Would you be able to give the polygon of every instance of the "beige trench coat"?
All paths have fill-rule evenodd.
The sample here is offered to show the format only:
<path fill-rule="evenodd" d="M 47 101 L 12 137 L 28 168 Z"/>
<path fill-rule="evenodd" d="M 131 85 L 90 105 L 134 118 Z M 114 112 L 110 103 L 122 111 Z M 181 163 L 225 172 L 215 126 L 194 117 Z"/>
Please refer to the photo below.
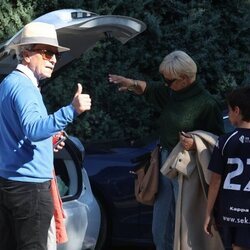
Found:
<path fill-rule="evenodd" d="M 207 199 L 207 192 L 210 179 L 210 171 L 207 169 L 213 148 L 218 137 L 211 133 L 199 130 L 197 131 L 190 132 L 193 136 L 197 151 L 185 151 L 180 143 L 175 147 L 164 164 L 161 169 L 161 173 L 171 178 L 178 176 L 179 189 L 176 207 L 175 238 L 174 236 L 174 250 L 222 250 L 224 249 L 219 235 L 217 231 L 213 231 L 214 235 L 212 238 L 205 234 L 203 228 Z"/>

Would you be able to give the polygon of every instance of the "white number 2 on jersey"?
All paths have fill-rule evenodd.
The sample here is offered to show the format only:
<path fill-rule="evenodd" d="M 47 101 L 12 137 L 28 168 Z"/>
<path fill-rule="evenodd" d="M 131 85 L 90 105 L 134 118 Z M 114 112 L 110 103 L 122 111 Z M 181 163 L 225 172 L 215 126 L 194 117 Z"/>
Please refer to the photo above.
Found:
<path fill-rule="evenodd" d="M 237 165 L 237 169 L 227 174 L 226 178 L 224 182 L 223 188 L 226 189 L 235 190 L 237 191 L 241 189 L 241 185 L 239 184 L 234 184 L 232 181 L 233 178 L 242 174 L 244 169 L 244 165 L 241 159 L 239 158 L 228 158 L 228 164 L 235 164 Z M 244 191 L 250 191 L 250 180 L 243 190 Z M 250 165 L 250 159 L 247 159 L 247 165 Z"/>

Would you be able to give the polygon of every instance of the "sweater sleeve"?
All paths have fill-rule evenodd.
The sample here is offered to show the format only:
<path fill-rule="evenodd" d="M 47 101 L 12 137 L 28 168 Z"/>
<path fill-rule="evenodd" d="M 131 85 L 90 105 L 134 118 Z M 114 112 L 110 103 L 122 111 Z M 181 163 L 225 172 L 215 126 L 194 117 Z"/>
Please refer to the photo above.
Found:
<path fill-rule="evenodd" d="M 42 99 L 42 97 L 38 89 L 33 86 L 24 87 L 18 88 L 14 95 L 13 101 L 13 105 L 23 129 L 23 132 L 28 139 L 35 142 L 36 141 L 42 140 L 50 137 L 57 132 L 63 130 L 68 124 L 72 122 L 76 115 L 76 112 L 71 104 L 65 107 L 60 108 L 59 110 L 52 114 L 48 115 Z"/>
<path fill-rule="evenodd" d="M 169 88 L 160 83 L 147 83 L 146 90 L 145 88 L 144 95 L 146 101 L 156 106 L 161 109 L 163 109 L 166 104 L 166 100 L 170 94 Z"/>

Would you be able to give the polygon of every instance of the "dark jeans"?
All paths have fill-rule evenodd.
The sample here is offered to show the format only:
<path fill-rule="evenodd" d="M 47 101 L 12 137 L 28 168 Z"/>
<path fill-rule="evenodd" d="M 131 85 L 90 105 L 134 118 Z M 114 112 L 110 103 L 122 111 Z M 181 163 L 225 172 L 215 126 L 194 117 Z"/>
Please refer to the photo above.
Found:
<path fill-rule="evenodd" d="M 42 183 L 35 183 L 12 181 L 0 178 L 0 250 L 47 250 L 47 239 L 48 231 L 53 213 L 53 205 L 50 190 L 50 180 Z"/>

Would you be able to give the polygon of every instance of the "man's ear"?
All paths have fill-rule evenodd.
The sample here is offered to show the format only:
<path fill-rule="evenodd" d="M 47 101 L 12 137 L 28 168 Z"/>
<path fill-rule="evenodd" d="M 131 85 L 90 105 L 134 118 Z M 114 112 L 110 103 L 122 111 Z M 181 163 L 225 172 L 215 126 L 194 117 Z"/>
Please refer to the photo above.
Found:
<path fill-rule="evenodd" d="M 29 53 L 27 50 L 23 50 L 22 52 L 23 60 L 27 63 L 29 63 L 30 62 L 30 58 Z"/>

